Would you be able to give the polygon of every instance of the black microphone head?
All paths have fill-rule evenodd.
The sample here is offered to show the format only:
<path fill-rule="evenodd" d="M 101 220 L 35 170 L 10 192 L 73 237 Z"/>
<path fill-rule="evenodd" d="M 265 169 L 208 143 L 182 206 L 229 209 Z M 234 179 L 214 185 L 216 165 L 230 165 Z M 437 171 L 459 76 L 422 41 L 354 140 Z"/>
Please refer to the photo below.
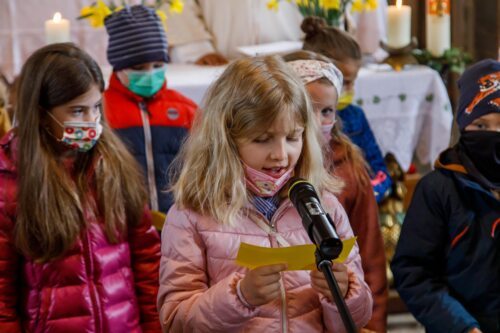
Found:
<path fill-rule="evenodd" d="M 288 195 L 293 204 L 297 207 L 299 199 L 306 197 L 313 197 L 319 200 L 318 196 L 312 184 L 301 178 L 297 177 L 293 177 L 290 182 L 290 186 L 288 191 Z"/>
<path fill-rule="evenodd" d="M 336 232 L 334 224 L 329 215 L 323 210 L 317 193 L 312 184 L 301 178 L 292 178 L 290 184 L 288 194 L 291 201 L 302 219 L 302 223 L 312 242 L 315 243 L 323 258 L 327 258 L 328 260 L 332 260 L 338 257 L 342 250 L 343 245 Z"/>

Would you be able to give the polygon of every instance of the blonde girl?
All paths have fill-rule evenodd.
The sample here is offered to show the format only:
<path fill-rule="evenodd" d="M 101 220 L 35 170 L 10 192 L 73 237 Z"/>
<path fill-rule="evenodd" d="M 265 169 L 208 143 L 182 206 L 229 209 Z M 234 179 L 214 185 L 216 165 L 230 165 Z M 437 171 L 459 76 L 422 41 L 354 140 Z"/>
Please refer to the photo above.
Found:
<path fill-rule="evenodd" d="M 53 44 L 37 50 L 26 62 L 20 75 L 17 92 L 16 116 L 18 125 L 0 141 L 0 332 L 158 332 L 160 328 L 154 302 L 157 293 L 159 253 L 159 239 L 151 224 L 151 216 L 145 208 L 147 200 L 139 172 L 133 159 L 109 128 L 101 115 L 101 103 L 104 84 L 99 67 L 91 57 L 72 44 Z"/>
<path fill-rule="evenodd" d="M 203 111 L 195 121 L 195 126 L 180 156 L 181 169 L 174 185 L 175 204 L 168 214 L 166 227 L 162 231 L 162 252 L 158 306 L 164 330 L 175 332 L 239 332 L 243 331 L 280 332 L 337 332 L 344 328 L 336 307 L 332 302 L 326 282 L 319 271 L 286 271 L 286 264 L 263 266 L 250 270 L 237 266 L 235 259 L 241 242 L 268 247 L 278 247 L 310 243 L 299 216 L 286 195 L 288 181 L 292 175 L 307 179 L 322 195 L 322 203 L 332 217 L 341 239 L 351 237 L 352 233 L 344 211 L 333 194 L 339 191 L 341 184 L 324 169 L 318 131 L 304 86 L 287 65 L 277 56 L 234 61 L 210 88 Z M 334 273 L 356 324 L 361 328 L 371 316 L 372 299 L 364 280 L 357 246 L 345 263 L 334 265 Z"/>
<path fill-rule="evenodd" d="M 316 53 L 305 51 L 299 51 L 283 56 L 287 62 L 302 79 L 311 98 L 314 112 L 318 121 L 321 125 L 324 138 L 325 161 L 332 173 L 344 181 L 345 185 L 338 198 L 346 212 L 359 245 L 365 279 L 372 293 L 374 301 L 373 314 L 365 329 L 378 332 L 386 332 L 387 306 L 387 283 L 385 257 L 383 240 L 379 226 L 377 206 L 367 171 L 367 165 L 360 150 L 341 130 L 341 120 L 336 118 L 336 106 L 339 93 L 342 87 L 342 74 L 329 59 Z"/>
<path fill-rule="evenodd" d="M 370 167 L 372 185 L 377 201 L 380 202 L 390 194 L 392 183 L 381 151 L 370 127 L 363 110 L 358 106 L 353 104 L 354 92 L 354 84 L 362 63 L 362 57 L 360 47 L 354 38 L 347 33 L 336 28 L 328 26 L 322 18 L 314 17 L 306 17 L 302 23 L 301 27 L 305 34 L 303 49 L 317 53 L 327 57 L 340 69 L 344 77 L 342 90 L 338 100 L 338 115 L 343 121 L 343 131 L 362 151 Z"/>

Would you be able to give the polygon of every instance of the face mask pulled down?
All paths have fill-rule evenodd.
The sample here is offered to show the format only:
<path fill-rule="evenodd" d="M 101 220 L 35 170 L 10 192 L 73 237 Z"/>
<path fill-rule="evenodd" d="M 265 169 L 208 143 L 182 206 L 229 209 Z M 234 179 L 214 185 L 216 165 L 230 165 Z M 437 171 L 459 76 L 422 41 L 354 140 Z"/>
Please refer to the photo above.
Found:
<path fill-rule="evenodd" d="M 277 178 L 252 168 L 247 165 L 243 163 L 245 175 L 246 184 L 249 189 L 256 195 L 262 197 L 271 197 L 280 191 L 287 182 L 293 175 L 294 169 L 293 167 L 287 170 L 284 174 Z"/>

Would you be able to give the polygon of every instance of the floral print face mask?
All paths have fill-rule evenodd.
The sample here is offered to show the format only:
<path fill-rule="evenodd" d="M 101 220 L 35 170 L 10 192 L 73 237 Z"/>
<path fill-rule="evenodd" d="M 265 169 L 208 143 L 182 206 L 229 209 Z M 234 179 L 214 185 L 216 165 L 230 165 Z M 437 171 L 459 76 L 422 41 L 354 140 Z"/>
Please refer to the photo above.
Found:
<path fill-rule="evenodd" d="M 103 127 L 100 123 L 101 115 L 98 116 L 96 120 L 92 122 L 82 121 L 66 121 L 62 124 L 49 113 L 49 114 L 63 129 L 63 138 L 55 138 L 60 142 L 72 149 L 81 152 L 87 152 L 94 147 L 103 131 Z"/>

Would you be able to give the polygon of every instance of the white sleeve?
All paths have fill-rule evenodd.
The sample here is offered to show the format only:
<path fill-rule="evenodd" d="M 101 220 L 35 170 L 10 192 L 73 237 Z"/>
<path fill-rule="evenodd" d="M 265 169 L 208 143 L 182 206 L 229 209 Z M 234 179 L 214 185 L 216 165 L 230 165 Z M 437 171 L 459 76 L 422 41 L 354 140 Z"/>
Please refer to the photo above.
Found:
<path fill-rule="evenodd" d="M 162 6 L 161 10 L 163 10 L 167 17 L 166 24 L 166 33 L 169 46 L 176 47 L 181 45 L 204 41 L 212 41 L 212 36 L 207 29 L 200 10 L 197 3 L 193 0 L 184 0 L 185 4 L 183 11 L 180 13 L 171 13 L 167 5 Z"/>

